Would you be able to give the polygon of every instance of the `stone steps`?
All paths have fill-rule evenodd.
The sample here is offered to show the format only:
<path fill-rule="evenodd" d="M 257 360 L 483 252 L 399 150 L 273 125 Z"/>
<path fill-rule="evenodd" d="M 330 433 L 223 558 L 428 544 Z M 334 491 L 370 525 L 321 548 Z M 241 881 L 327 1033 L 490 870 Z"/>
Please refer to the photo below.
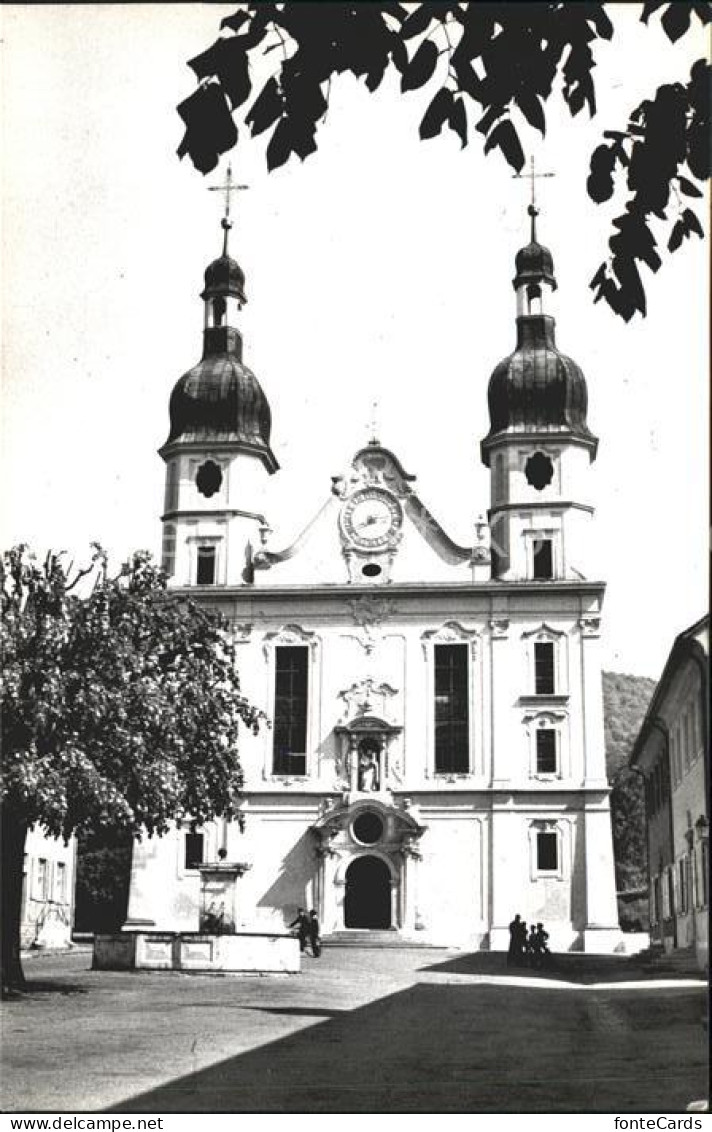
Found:
<path fill-rule="evenodd" d="M 379 930 L 355 929 L 346 929 L 323 936 L 323 946 L 328 947 L 355 948 L 366 949 L 432 949 L 434 945 L 416 940 L 410 937 L 403 937 L 394 929 Z"/>

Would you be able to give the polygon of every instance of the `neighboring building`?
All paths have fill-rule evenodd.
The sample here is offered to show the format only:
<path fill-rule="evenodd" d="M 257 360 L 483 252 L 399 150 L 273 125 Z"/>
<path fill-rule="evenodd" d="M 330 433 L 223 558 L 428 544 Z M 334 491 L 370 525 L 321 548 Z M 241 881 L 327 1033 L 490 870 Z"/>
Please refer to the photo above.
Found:
<path fill-rule="evenodd" d="M 670 950 L 677 948 L 694 949 L 701 967 L 708 965 L 709 870 L 708 837 L 709 744 L 708 694 L 709 690 L 709 617 L 705 617 L 677 636 L 632 751 L 630 765 L 644 776 L 645 785 L 651 930 L 652 939 Z"/>
<path fill-rule="evenodd" d="M 245 301 L 244 272 L 227 254 L 228 218 L 223 253 L 205 271 L 203 359 L 177 382 L 170 400 L 170 434 L 160 453 L 166 462 L 163 561 L 175 587 L 230 617 L 242 648 L 241 677 L 245 695 L 269 714 L 274 726 L 242 737 L 246 829 L 218 821 L 201 830 L 185 827 L 135 845 L 126 928 L 195 929 L 199 920 L 199 864 L 225 850 L 228 861 L 248 862 L 250 869 L 239 882 L 242 923 L 267 930 L 284 927 L 300 905 L 317 909 L 324 933 L 389 930 L 406 938 L 484 948 L 505 948 L 513 913 L 546 923 L 555 948 L 610 951 L 620 945 L 603 732 L 599 629 L 605 584 L 586 576 L 594 511 L 589 501 L 589 478 L 598 443 L 587 427 L 587 387 L 579 365 L 558 351 L 545 299 L 556 286 L 551 253 L 536 239 L 536 209 L 531 206 L 531 242 L 516 255 L 516 350 L 495 368 L 489 383 L 490 430 L 480 449 L 491 476 L 489 523 L 476 523 L 472 546 L 456 545 L 420 498 L 414 477 L 375 437 L 326 482 L 322 499 L 303 503 L 304 532 L 281 549 L 265 518 L 271 476 L 279 469 L 270 445 L 271 409 L 256 377 L 243 363 L 238 313 Z M 477 513 L 463 484 L 456 484 L 468 515 Z"/>
<path fill-rule="evenodd" d="M 70 945 L 73 922 L 76 860 L 76 844 L 74 838 L 66 845 L 62 839 L 47 836 L 37 825 L 29 830 L 26 840 L 23 873 L 21 916 L 21 944 L 24 949 L 35 946 L 52 948 Z"/>

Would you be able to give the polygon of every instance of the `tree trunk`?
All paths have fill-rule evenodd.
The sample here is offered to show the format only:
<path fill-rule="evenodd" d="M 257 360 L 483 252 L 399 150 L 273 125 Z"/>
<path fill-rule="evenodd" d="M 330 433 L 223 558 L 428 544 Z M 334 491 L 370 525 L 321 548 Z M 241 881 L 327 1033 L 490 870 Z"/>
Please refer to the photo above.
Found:
<path fill-rule="evenodd" d="M 2 990 L 4 996 L 8 991 L 25 989 L 26 985 L 20 957 L 20 925 L 22 897 L 24 850 L 28 827 L 26 822 L 18 818 L 5 802 L 0 813 L 2 846 L 2 896 L 1 901 L 2 923 L 0 928 L 2 960 Z"/>

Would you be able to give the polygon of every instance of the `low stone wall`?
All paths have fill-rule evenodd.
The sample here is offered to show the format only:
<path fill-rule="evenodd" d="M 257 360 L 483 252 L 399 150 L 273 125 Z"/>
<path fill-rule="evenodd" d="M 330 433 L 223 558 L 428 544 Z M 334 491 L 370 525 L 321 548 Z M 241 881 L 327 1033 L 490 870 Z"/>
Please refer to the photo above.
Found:
<path fill-rule="evenodd" d="M 300 969 L 300 954 L 298 940 L 290 934 L 244 933 L 229 935 L 211 935 L 187 932 L 164 932 L 139 931 L 110 934 L 97 934 L 94 939 L 93 958 L 93 970 L 173 970 L 208 973 L 213 972 L 298 973 Z"/>

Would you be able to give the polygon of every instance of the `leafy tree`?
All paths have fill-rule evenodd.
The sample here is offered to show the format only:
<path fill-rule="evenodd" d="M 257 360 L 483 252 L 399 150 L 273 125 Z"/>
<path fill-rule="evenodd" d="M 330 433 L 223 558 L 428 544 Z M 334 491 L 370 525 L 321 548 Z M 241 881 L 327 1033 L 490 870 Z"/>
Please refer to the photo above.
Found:
<path fill-rule="evenodd" d="M 601 41 L 614 38 L 615 26 L 602 2 L 541 3 L 425 2 L 407 6 L 387 0 L 377 3 L 247 3 L 221 22 L 221 35 L 209 48 L 188 62 L 200 85 L 177 109 L 187 128 L 177 154 L 188 154 L 200 172 L 208 173 L 239 138 L 233 114 L 239 109 L 252 136 L 272 130 L 266 152 L 269 170 L 282 166 L 293 154 L 303 159 L 316 151 L 318 125 L 325 119 L 333 77 L 350 72 L 374 92 L 390 70 L 399 73 L 402 92 L 413 91 L 432 81 L 434 93 L 420 125 L 420 138 L 428 139 L 452 129 L 464 147 L 473 136 L 482 135 L 485 153 L 497 150 L 518 173 L 525 164 L 519 130 L 523 124 L 546 134 L 546 102 L 560 96 L 573 117 L 586 108 L 592 117 L 596 112 L 595 52 Z M 702 58 L 694 64 L 688 79 L 664 85 L 630 111 L 627 122 L 607 131 L 592 155 L 586 191 L 596 204 L 611 199 L 616 185 L 628 194 L 624 210 L 613 222 L 608 258 L 596 270 L 590 286 L 626 322 L 637 312 L 646 313 L 645 293 L 638 266 L 643 263 L 655 273 L 662 263 L 649 222 L 652 216 L 669 223 L 668 252 L 675 252 L 693 233 L 702 237 L 702 226 L 688 199 L 702 196 L 700 184 L 710 176 L 710 65 Z M 651 1 L 642 5 L 641 20 L 647 24 L 653 14 L 659 15 L 663 30 L 674 43 L 697 21 L 710 22 L 710 4 Z M 258 91 L 253 89 L 253 77 L 264 54 L 275 60 L 274 69 Z"/>
<path fill-rule="evenodd" d="M 164 576 L 145 552 L 136 553 L 114 578 L 108 576 L 104 554 L 97 546 L 91 568 L 77 572 L 64 565 L 61 554 L 49 554 L 41 566 L 23 545 L 3 555 L 1 589 L 5 641 L 2 734 L 2 946 L 3 988 L 24 985 L 19 956 L 19 925 L 24 844 L 27 830 L 36 823 L 52 835 L 67 839 L 74 833 L 98 834 L 108 829 L 136 837 L 163 833 L 176 818 L 202 823 L 218 815 L 237 818 L 243 780 L 238 755 L 239 724 L 257 730 L 261 716 L 240 693 L 235 647 L 226 622 L 215 613 L 167 592 Z M 89 590 L 82 598 L 77 585 Z"/>
<path fill-rule="evenodd" d="M 628 760 L 656 685 L 654 680 L 648 678 L 616 673 L 603 672 L 604 721 L 607 773 L 612 784 L 611 799 L 612 826 L 618 890 L 623 891 L 644 887 L 647 882 L 647 843 L 644 795 L 640 776 L 628 768 Z"/>

